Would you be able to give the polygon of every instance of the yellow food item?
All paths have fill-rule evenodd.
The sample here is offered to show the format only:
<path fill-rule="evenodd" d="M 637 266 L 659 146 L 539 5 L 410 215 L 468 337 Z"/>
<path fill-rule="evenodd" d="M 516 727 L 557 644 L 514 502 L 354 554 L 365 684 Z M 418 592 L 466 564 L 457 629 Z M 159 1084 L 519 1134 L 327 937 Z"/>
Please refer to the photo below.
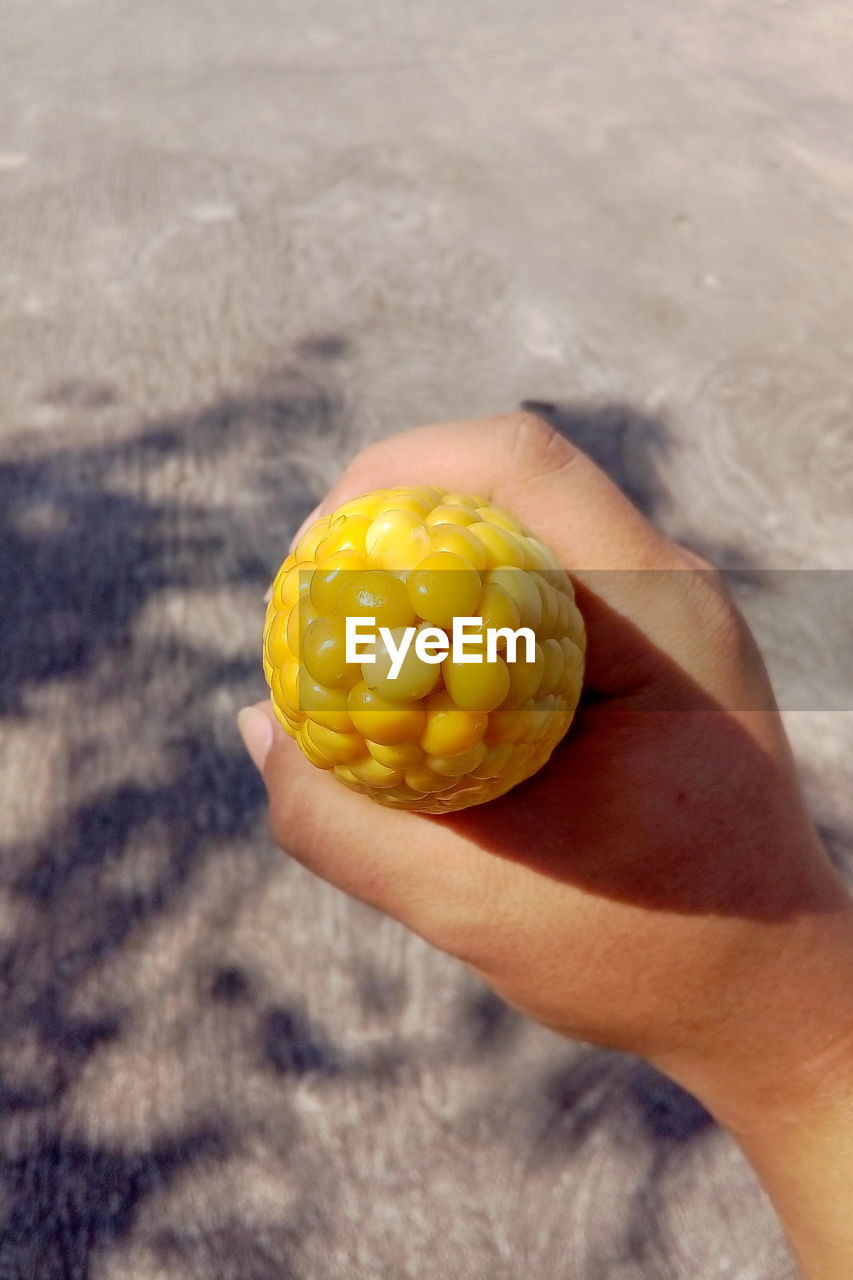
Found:
<path fill-rule="evenodd" d="M 277 719 L 314 765 L 330 771 L 344 785 L 386 806 L 441 814 L 498 797 L 540 769 L 569 728 L 581 692 L 586 634 L 570 581 L 549 550 L 507 512 L 480 497 L 446 492 L 436 487 L 397 487 L 365 495 L 320 518 L 305 532 L 276 575 L 264 629 L 264 669 Z M 359 661 L 347 661 L 347 629 L 355 619 L 361 627 Z M 454 649 L 455 630 L 463 618 L 478 620 L 466 625 L 465 650 Z M 465 662 L 465 655 L 480 653 L 483 661 Z"/>

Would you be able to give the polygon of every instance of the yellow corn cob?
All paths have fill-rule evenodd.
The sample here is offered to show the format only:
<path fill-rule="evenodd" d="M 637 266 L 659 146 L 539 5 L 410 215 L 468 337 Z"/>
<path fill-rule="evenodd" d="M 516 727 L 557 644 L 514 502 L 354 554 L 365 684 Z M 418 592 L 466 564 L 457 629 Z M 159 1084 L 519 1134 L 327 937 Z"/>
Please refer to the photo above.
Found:
<path fill-rule="evenodd" d="M 403 487 L 372 492 L 319 519 L 305 532 L 276 575 L 265 621 L 263 663 L 276 717 L 313 765 L 331 771 L 344 785 L 389 807 L 444 814 L 495 798 L 538 770 L 568 730 L 581 692 L 586 634 L 569 578 L 550 552 L 507 512 L 475 496 L 448 493 L 434 487 Z M 438 665 L 422 661 L 411 644 L 394 679 L 388 648 L 380 641 L 374 645 L 375 662 L 346 662 L 345 619 L 370 617 L 399 641 L 404 628 L 438 628 L 450 638 L 454 617 L 481 618 L 483 628 L 530 628 L 535 636 L 535 658 L 527 662 L 523 643 L 509 662 L 504 639 L 493 661 L 461 663 L 450 652 Z"/>

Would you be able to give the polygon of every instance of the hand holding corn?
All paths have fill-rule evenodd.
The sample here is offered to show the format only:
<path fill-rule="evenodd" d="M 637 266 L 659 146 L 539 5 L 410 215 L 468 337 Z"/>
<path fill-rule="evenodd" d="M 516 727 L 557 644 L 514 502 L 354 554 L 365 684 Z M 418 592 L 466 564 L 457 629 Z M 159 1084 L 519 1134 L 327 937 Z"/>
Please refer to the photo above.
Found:
<path fill-rule="evenodd" d="M 712 567 L 659 534 L 587 457 L 529 414 L 419 428 L 372 446 L 357 457 L 326 499 L 276 586 L 267 625 L 266 665 L 279 718 L 268 700 L 241 713 L 241 730 L 269 791 L 271 834 L 289 853 L 330 883 L 386 912 L 466 964 L 515 1008 L 565 1034 L 641 1055 L 695 1093 L 742 1144 L 782 1215 L 807 1277 L 834 1280 L 853 1274 L 846 1191 L 853 1173 L 853 1126 L 846 1103 L 853 1085 L 853 907 L 808 818 L 790 750 L 757 648 Z M 488 512 L 497 531 L 530 538 L 531 556 L 514 564 L 519 572 L 545 572 L 544 548 L 569 575 L 586 630 L 585 696 L 568 735 L 556 747 L 577 700 L 580 666 L 552 658 L 549 710 L 563 714 L 563 728 L 538 756 L 530 733 L 524 767 L 513 771 L 511 718 L 539 689 L 516 702 L 504 673 L 472 695 L 462 675 L 445 680 L 439 697 L 416 681 L 396 700 L 362 669 L 341 673 L 335 603 L 308 585 L 308 628 L 288 639 L 286 618 L 300 591 L 295 564 L 330 560 L 356 551 L 358 574 L 366 544 L 334 546 L 334 511 L 357 518 L 350 531 L 378 538 L 389 489 L 416 508 L 388 542 L 387 618 L 419 625 L 429 618 L 409 592 L 410 570 L 431 554 L 466 555 L 481 594 L 490 581 Z M 570 606 L 547 599 L 549 634 L 539 637 L 539 679 L 563 623 L 579 653 L 583 631 Z M 313 712 L 279 676 L 299 644 L 313 686 Z M 449 523 L 447 506 L 459 522 L 438 550 L 418 531 Z M 394 561 L 404 523 L 420 542 L 402 564 Z M 357 502 L 379 490 L 378 507 L 361 510 Z M 473 798 L 478 802 L 461 810 L 440 800 Z M 438 713 L 462 712 L 455 729 Z M 404 810 L 431 807 L 440 817 Z M 476 548 L 467 534 L 481 524 Z M 547 600 L 539 594 L 539 626 Z"/>

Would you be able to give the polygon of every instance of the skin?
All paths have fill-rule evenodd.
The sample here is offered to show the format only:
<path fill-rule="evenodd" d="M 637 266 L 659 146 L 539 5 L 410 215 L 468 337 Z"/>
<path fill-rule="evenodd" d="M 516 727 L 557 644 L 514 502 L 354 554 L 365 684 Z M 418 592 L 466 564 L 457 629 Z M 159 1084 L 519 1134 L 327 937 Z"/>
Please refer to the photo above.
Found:
<path fill-rule="evenodd" d="M 777 1207 L 807 1280 L 841 1280 L 853 1274 L 853 1231 L 848 1189 L 853 1161 L 853 903 L 811 825 L 782 723 L 755 643 L 712 567 L 660 535 L 590 460 L 531 414 L 421 427 L 372 446 L 357 457 L 314 515 L 377 487 L 423 482 L 483 494 L 524 521 L 570 571 L 588 630 L 586 692 L 572 731 L 541 773 L 500 800 L 441 819 L 382 809 L 311 766 L 277 725 L 266 702 L 240 713 L 241 732 L 269 790 L 271 835 L 279 844 L 323 879 L 388 913 L 467 965 L 512 1006 L 563 1034 L 639 1054 L 693 1092 L 741 1144 Z"/>

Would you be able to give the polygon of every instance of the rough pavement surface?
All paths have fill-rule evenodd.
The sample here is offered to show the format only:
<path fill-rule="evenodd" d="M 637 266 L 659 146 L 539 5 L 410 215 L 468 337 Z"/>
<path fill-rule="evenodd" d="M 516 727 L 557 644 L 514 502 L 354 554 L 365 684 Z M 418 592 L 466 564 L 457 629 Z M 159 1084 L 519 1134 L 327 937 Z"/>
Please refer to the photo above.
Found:
<path fill-rule="evenodd" d="M 258 653 L 263 593 L 297 523 L 362 442 L 418 422 L 505 410 L 530 400 L 607 466 L 655 521 L 726 566 L 781 681 L 815 663 L 833 610 L 798 608 L 799 595 L 746 570 L 850 567 L 853 373 L 853 15 L 847 0 L 702 1 L 434 3 L 178 0 L 0 0 L 0 991 L 0 1280 L 324 1280 L 342 1277 L 481 1280 L 789 1280 L 794 1275 L 773 1216 L 742 1158 L 693 1101 L 636 1061 L 570 1044 L 513 1016 L 453 963 L 283 859 L 266 838 L 262 793 L 233 728 L 236 708 L 263 693 Z M 811 691 L 788 716 L 816 815 L 836 857 L 847 855 L 853 823 L 848 772 L 853 729 L 831 686 Z"/>

